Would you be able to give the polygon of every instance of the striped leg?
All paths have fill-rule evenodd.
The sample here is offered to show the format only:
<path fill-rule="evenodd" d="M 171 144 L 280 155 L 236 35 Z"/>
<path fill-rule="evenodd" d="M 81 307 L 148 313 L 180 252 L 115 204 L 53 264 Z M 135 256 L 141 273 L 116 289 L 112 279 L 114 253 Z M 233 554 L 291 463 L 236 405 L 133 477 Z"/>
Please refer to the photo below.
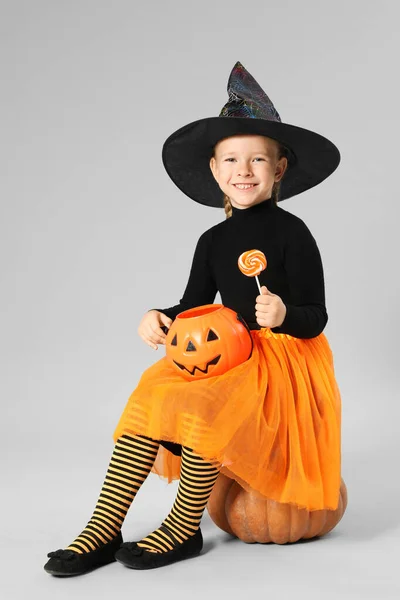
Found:
<path fill-rule="evenodd" d="M 150 472 L 158 452 L 159 442 L 139 435 L 122 435 L 116 442 L 100 495 L 91 518 L 85 528 L 80 534 L 66 549 L 75 551 L 80 554 L 92 551 L 111 541 L 120 531 L 124 520 L 134 498 L 138 491 Z"/>
<path fill-rule="evenodd" d="M 180 478 L 177 495 L 171 511 L 159 528 L 138 542 L 138 546 L 142 547 L 151 552 L 162 553 L 175 548 L 167 532 L 180 544 L 195 534 L 199 527 L 206 506 L 221 467 L 220 463 L 209 463 L 190 449 L 182 446 L 182 457 Z M 163 527 L 167 528 L 168 532 L 162 531 Z"/>

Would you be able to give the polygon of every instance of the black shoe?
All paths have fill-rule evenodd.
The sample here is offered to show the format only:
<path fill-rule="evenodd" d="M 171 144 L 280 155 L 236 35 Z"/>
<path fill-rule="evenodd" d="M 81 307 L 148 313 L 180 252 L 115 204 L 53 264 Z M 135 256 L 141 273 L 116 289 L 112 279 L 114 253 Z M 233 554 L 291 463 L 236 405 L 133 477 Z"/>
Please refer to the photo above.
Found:
<path fill-rule="evenodd" d="M 201 531 L 199 527 L 195 534 L 182 543 L 177 540 L 169 530 L 164 525 L 158 527 L 169 536 L 174 545 L 173 549 L 169 551 L 160 553 L 156 553 L 148 551 L 144 548 L 137 545 L 137 542 L 129 542 L 123 543 L 115 555 L 116 561 L 129 568 L 138 569 L 149 569 L 164 566 L 177 561 L 194 557 L 199 554 L 203 546 L 203 539 Z"/>
<path fill-rule="evenodd" d="M 52 575 L 63 577 L 79 575 L 115 561 L 114 555 L 123 542 L 121 531 L 118 535 L 109 542 L 98 549 L 85 553 L 80 554 L 71 550 L 66 550 L 60 549 L 46 554 L 50 559 L 44 566 L 45 571 Z"/>

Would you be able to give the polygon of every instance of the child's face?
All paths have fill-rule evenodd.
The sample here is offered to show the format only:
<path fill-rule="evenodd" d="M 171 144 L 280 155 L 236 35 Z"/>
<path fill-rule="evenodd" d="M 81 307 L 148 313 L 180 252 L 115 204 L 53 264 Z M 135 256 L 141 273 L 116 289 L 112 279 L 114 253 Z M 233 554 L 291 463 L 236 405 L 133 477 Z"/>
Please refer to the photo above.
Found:
<path fill-rule="evenodd" d="M 230 198 L 232 205 L 238 208 L 244 208 L 258 203 L 271 197 L 273 184 L 281 179 L 287 167 L 287 159 L 283 157 L 278 162 L 277 155 L 277 143 L 273 139 L 258 135 L 235 135 L 219 141 L 215 147 L 215 157 L 210 158 L 210 165 L 213 175 L 222 191 Z M 241 189 L 234 184 L 251 183 L 255 185 L 248 189 Z"/>

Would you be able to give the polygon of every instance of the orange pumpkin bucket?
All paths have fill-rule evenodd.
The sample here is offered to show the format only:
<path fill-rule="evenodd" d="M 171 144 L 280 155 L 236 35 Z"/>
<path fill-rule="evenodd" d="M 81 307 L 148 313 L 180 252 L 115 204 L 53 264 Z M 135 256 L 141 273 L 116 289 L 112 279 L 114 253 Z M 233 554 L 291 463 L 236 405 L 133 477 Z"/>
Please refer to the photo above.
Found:
<path fill-rule="evenodd" d="M 247 491 L 253 491 L 268 499 L 290 504 L 309 510 L 336 510 L 339 502 L 341 479 L 340 430 L 341 424 L 341 399 L 335 377 L 332 352 L 324 333 L 314 338 L 301 339 L 285 334 L 274 334 L 269 328 L 247 331 L 234 311 L 220 305 L 208 305 L 192 309 L 192 316 L 175 319 L 168 334 L 167 354 L 143 372 L 137 386 L 130 396 L 114 432 L 114 442 L 123 434 L 139 434 L 161 441 L 172 442 L 189 447 L 209 461 L 217 461 L 222 465 L 221 473 L 237 482 Z M 169 482 L 180 478 L 181 459 L 161 444 L 152 471 Z M 220 359 L 213 365 L 213 359 L 219 355 Z"/>
<path fill-rule="evenodd" d="M 209 304 L 181 312 L 173 322 L 166 337 L 166 356 L 172 366 L 187 381 L 219 375 L 247 360 L 251 355 L 253 343 L 248 327 L 239 314 L 221 304 Z"/>

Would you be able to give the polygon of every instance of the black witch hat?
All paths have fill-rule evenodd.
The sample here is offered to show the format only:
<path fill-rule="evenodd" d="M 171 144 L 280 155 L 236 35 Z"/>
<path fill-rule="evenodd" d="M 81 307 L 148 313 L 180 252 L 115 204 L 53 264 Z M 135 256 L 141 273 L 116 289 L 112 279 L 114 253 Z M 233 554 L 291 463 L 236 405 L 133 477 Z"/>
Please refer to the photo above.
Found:
<path fill-rule="evenodd" d="M 180 190 L 196 202 L 209 206 L 223 208 L 223 194 L 212 174 L 209 164 L 214 145 L 221 139 L 237 134 L 250 134 L 263 135 L 278 141 L 287 149 L 288 167 L 281 182 L 279 201 L 287 199 L 319 184 L 335 171 L 340 161 L 339 149 L 328 139 L 313 131 L 282 122 L 279 114 L 268 96 L 239 61 L 234 65 L 229 78 L 227 88 L 229 99 L 220 112 L 219 116 L 200 119 L 183 126 L 170 135 L 164 143 L 162 151 L 162 160 L 167 173 Z"/>

